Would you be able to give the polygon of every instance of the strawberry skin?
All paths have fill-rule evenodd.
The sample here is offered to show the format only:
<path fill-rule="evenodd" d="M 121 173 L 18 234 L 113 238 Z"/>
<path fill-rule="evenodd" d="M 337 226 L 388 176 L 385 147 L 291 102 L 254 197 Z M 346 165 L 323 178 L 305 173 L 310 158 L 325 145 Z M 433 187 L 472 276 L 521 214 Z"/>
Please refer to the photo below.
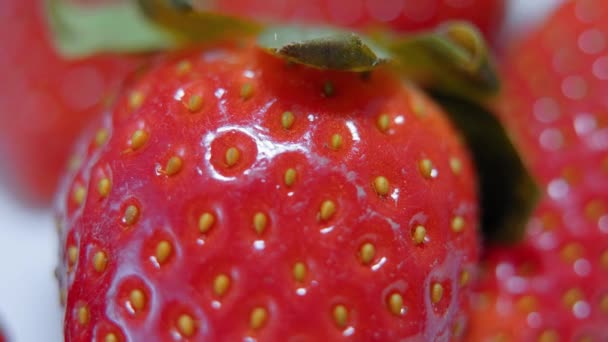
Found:
<path fill-rule="evenodd" d="M 101 56 L 79 61 L 66 62 L 58 56 L 51 45 L 48 29 L 44 17 L 43 0 L 2 0 L 0 35 L 2 42 L 2 56 L 0 60 L 0 74 L 4 75 L 0 89 L 0 121 L 0 156 L 5 162 L 0 169 L 4 185 L 9 186 L 14 193 L 32 205 L 41 206 L 48 205 L 57 185 L 57 181 L 69 158 L 69 151 L 78 135 L 91 119 L 99 115 L 103 103 L 111 95 L 110 90 L 115 88 L 139 63 L 140 57 Z"/>
<path fill-rule="evenodd" d="M 486 268 L 481 284 L 471 339 L 485 341 L 501 336 L 511 341 L 578 341 L 587 338 L 591 341 L 604 341 L 608 339 L 608 109 L 606 98 L 608 87 L 608 60 L 606 56 L 608 24 L 604 19 L 608 13 L 608 4 L 604 0 L 567 1 L 540 29 L 514 48 L 508 56 L 503 72 L 505 76 L 505 92 L 499 112 L 520 147 L 538 181 L 544 189 L 544 198 L 530 221 L 527 236 L 522 245 L 513 249 L 492 250 L 487 253 Z"/>
<path fill-rule="evenodd" d="M 139 341 L 144 340 L 241 340 L 248 337 L 266 341 L 394 340 L 407 337 L 433 339 L 459 336 L 466 324 L 470 287 L 466 282 L 477 261 L 477 204 L 474 173 L 467 152 L 442 112 L 418 90 L 382 68 L 368 75 L 317 70 L 285 62 L 254 47 L 224 45 L 161 58 L 124 91 L 96 131 L 88 134 L 78 148 L 83 164 L 66 178 L 57 202 L 58 226 L 61 238 L 61 262 L 57 271 L 65 307 L 65 340 Z"/>
<path fill-rule="evenodd" d="M 397 31 L 415 31 L 433 28 L 448 20 L 466 20 L 476 25 L 488 39 L 493 40 L 501 27 L 505 11 L 506 2 L 502 0 L 429 0 L 421 1 L 387 0 L 383 1 L 367 0 L 324 0 L 296 1 L 292 0 L 278 1 L 216 0 L 213 5 L 218 9 L 230 13 L 250 16 L 256 18 L 268 18 L 290 21 L 302 21 L 316 23 L 330 23 L 336 25 L 354 28 L 363 28 L 381 26 L 386 26 Z"/>

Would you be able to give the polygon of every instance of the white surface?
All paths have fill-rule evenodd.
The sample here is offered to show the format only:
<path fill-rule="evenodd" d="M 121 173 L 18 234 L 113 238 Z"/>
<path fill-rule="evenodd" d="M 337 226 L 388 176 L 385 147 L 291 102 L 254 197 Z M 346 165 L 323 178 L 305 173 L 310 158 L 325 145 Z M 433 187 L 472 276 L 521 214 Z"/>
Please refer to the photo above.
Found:
<path fill-rule="evenodd" d="M 0 319 L 8 330 L 14 342 L 46 342 L 61 341 L 61 320 L 57 289 L 53 274 L 57 258 L 57 240 L 51 214 L 46 212 L 34 212 L 21 208 L 5 193 L 0 190 Z M 565 0 L 512 0 L 509 10 L 509 32 L 522 32 L 529 24 L 530 20 L 542 17 L 550 7 Z"/>

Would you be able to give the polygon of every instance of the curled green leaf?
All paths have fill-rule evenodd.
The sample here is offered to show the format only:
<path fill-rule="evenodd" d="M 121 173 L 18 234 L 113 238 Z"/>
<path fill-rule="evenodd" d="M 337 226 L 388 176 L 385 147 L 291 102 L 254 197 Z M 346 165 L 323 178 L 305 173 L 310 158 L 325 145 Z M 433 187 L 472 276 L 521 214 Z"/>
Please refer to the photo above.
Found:
<path fill-rule="evenodd" d="M 395 61 L 405 75 L 421 85 L 434 91 L 469 99 L 475 101 L 482 101 L 497 94 L 500 84 L 497 72 L 493 63 L 492 58 L 480 32 L 473 26 L 464 22 L 450 22 L 443 25 L 434 32 L 426 33 L 399 38 L 376 34 L 376 39 L 391 52 Z"/>
<path fill-rule="evenodd" d="M 47 0 L 46 5 L 48 20 L 53 34 L 54 44 L 59 53 L 66 58 L 79 58 L 103 52 L 117 52 L 121 53 L 134 52 L 144 52 L 171 48 L 177 45 L 176 39 L 147 20 L 139 8 L 134 2 L 128 1 L 104 4 L 103 6 L 87 7 L 64 0 Z"/>
<path fill-rule="evenodd" d="M 495 244 L 511 244 L 519 242 L 523 238 L 529 218 L 540 198 L 540 189 L 522 159 L 503 126 L 496 116 L 476 104 L 462 99 L 435 94 L 434 99 L 443 106 L 448 116 L 464 137 L 474 160 L 479 180 L 479 193 L 481 216 L 480 220 L 484 238 L 487 242 Z"/>
<path fill-rule="evenodd" d="M 364 71 L 369 71 L 388 60 L 388 55 L 381 49 L 366 41 L 358 35 L 352 33 L 331 28 L 274 27 L 269 27 L 258 36 L 258 44 L 269 52 L 295 63 L 307 65 L 316 68 L 359 72 Z"/>
<path fill-rule="evenodd" d="M 142 11 L 149 19 L 165 28 L 184 40 L 190 42 L 206 42 L 226 38 L 230 38 L 255 35 L 262 29 L 262 25 L 255 22 L 243 19 L 206 11 L 201 11 L 194 8 L 193 0 L 137 0 Z"/>

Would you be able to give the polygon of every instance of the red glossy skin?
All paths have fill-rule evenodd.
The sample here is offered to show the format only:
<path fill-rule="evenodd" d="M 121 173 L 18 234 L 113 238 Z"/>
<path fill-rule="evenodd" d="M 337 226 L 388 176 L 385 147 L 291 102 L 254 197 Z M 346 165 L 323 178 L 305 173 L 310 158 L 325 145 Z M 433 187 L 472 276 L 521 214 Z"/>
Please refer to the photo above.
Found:
<path fill-rule="evenodd" d="M 493 40 L 500 29 L 502 24 L 506 5 L 504 0 L 435 0 L 415 1 L 393 0 L 313 0 L 309 1 L 279 0 L 268 1 L 258 0 L 251 1 L 243 0 L 215 0 L 213 5 L 224 11 L 235 14 L 246 15 L 256 18 L 267 18 L 288 21 L 302 21 L 316 23 L 330 23 L 336 25 L 354 28 L 379 27 L 386 26 L 397 31 L 414 31 L 433 28 L 442 23 L 449 20 L 467 20 L 475 24 L 484 34 L 488 39 Z"/>
<path fill-rule="evenodd" d="M 150 340 L 240 340 L 247 336 L 269 341 L 392 340 L 404 337 L 433 339 L 459 333 L 466 322 L 469 284 L 460 285 L 461 274 L 471 272 L 477 260 L 477 214 L 475 182 L 470 160 L 453 129 L 437 107 L 418 90 L 403 83 L 388 70 L 377 70 L 368 79 L 358 74 L 314 70 L 286 63 L 252 47 L 236 48 L 229 45 L 167 57 L 156 64 L 121 97 L 101 125 L 112 135 L 102 148 L 95 147 L 89 134 L 81 146 L 84 165 L 69 177 L 57 202 L 62 250 L 58 276 L 66 300 L 65 335 L 68 340 L 101 340 L 108 333 L 131 341 Z M 129 312 L 129 293 L 135 289 L 143 291 L 145 299 L 140 311 Z M 229 276 L 231 285 L 222 296 L 214 292 L 213 281 L 220 273 Z M 267 310 L 266 321 L 255 329 L 250 323 L 251 312 L 257 307 Z M 135 151 L 129 140 L 137 128 L 147 132 L 148 140 Z M 211 229 L 200 231 L 199 218 L 207 211 L 216 219 Z M 126 206 L 135 205 L 140 213 L 130 226 L 123 219 Z M 433 175 L 426 178 L 417 166 L 423 158 L 433 161 Z M 172 251 L 160 263 L 156 252 L 161 240 L 169 242 Z M 332 313 L 337 305 L 343 305 L 348 313 L 343 325 L 336 323 Z M 378 175 L 388 179 L 388 192 L 379 194 L 372 184 Z M 411 232 L 419 225 L 426 227 L 426 239 L 417 246 Z M 165 166 L 173 155 L 183 160 L 178 173 L 168 172 Z M 203 106 L 193 112 L 186 108 L 193 93 L 202 96 Z M 226 150 L 236 146 L 241 155 L 231 167 L 226 160 Z M 431 303 L 430 288 L 436 283 L 445 289 L 437 303 Z M 185 313 L 194 320 L 193 329 L 179 328 L 179 317 Z M 97 186 L 104 177 L 112 183 L 107 197 L 101 196 Z M 95 254 L 101 250 L 108 259 L 105 268 L 95 269 Z M 392 313 L 387 299 L 395 293 L 404 300 Z M 376 250 L 367 262 L 359 250 L 369 242 Z M 253 219 L 259 211 L 268 219 L 256 233 Z M 453 232 L 451 222 L 457 215 L 464 220 L 464 230 Z M 321 208 L 327 200 L 334 202 L 336 211 L 325 217 Z M 298 261 L 306 266 L 305 276 L 295 277 L 292 270 Z M 141 106 L 128 107 L 132 94 L 143 94 Z M 293 126 L 281 124 L 284 111 L 293 111 Z M 285 172 L 292 167 L 298 173 L 289 187 L 285 180 Z M 342 145 L 332 149 L 331 135 L 341 134 Z M 381 113 L 388 114 L 388 127 L 376 124 Z M 450 169 L 451 157 L 460 160 L 460 168 Z M 328 81 L 333 85 L 333 92 L 324 90 Z M 242 88 L 251 84 L 250 94 Z"/>
<path fill-rule="evenodd" d="M 57 186 L 58 179 L 66 166 L 74 140 L 91 119 L 100 115 L 102 105 L 126 76 L 138 66 L 140 61 L 138 57 L 101 56 L 80 61 L 66 62 L 59 57 L 51 45 L 42 7 L 43 0 L 3 0 L 0 6 L 0 37 L 2 52 L 0 59 L 0 73 L 3 79 L 0 85 L 0 158 L 4 161 L 1 165 L 2 183 L 10 188 L 15 195 L 25 200 L 29 205 L 48 206 Z"/>
<path fill-rule="evenodd" d="M 605 56 L 608 24 L 604 19 L 608 13 L 608 3 L 600 0 L 568 2 L 554 14 L 542 28 L 512 50 L 504 67 L 505 93 L 500 113 L 516 139 L 542 188 L 544 197 L 529 223 L 528 233 L 522 245 L 514 249 L 492 250 L 487 253 L 486 270 L 480 286 L 479 307 L 472 325 L 474 329 L 471 339 L 483 341 L 502 335 L 513 341 L 534 341 L 542 337 L 549 341 L 557 335 L 561 341 L 577 341 L 587 337 L 595 341 L 608 340 L 608 201 L 608 104 L 605 99 L 608 92 L 608 60 Z"/>

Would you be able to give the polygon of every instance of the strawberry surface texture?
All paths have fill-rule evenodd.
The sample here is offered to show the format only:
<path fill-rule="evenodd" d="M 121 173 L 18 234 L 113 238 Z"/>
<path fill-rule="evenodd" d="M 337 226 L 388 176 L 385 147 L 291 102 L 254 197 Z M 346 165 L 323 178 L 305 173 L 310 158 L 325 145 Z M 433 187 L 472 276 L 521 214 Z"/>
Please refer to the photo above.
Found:
<path fill-rule="evenodd" d="M 62 251 L 57 274 L 65 307 L 65 338 L 69 341 L 168 341 L 173 340 L 206 341 L 254 339 L 261 341 L 367 341 L 460 339 L 467 324 L 470 282 L 478 258 L 476 181 L 471 161 L 459 137 L 439 108 L 415 87 L 383 67 L 366 74 L 318 70 L 286 62 L 245 42 L 220 44 L 157 58 L 147 70 L 128 84 L 96 128 L 83 136 L 76 154 L 82 163 L 65 178 L 56 206 Z"/>
<path fill-rule="evenodd" d="M 0 74 L 4 75 L 0 88 L 0 117 L 2 121 L 0 128 L 0 157 L 5 161 L 0 168 L 3 178 L 3 183 L 28 204 L 36 206 L 48 206 L 56 189 L 59 176 L 67 164 L 72 146 L 83 128 L 94 118 L 99 115 L 104 102 L 129 73 L 139 65 L 141 57 L 133 56 L 129 57 L 110 55 L 98 56 L 81 60 L 67 62 L 60 57 L 53 48 L 42 0 L 3 0 L 0 6 L 0 34 L 3 51 L 0 57 Z"/>
<path fill-rule="evenodd" d="M 499 112 L 518 144 L 543 190 L 543 198 L 529 223 L 527 236 L 522 244 L 512 249 L 496 249 L 487 251 L 485 267 L 477 298 L 476 312 L 472 325 L 472 340 L 493 341 L 497 338 L 508 341 L 608 341 L 608 120 L 606 96 L 608 89 L 608 62 L 607 51 L 608 23 L 604 19 L 608 13 L 608 2 L 596 0 L 567 1 L 540 29 L 512 49 L 503 68 L 505 91 Z"/>

